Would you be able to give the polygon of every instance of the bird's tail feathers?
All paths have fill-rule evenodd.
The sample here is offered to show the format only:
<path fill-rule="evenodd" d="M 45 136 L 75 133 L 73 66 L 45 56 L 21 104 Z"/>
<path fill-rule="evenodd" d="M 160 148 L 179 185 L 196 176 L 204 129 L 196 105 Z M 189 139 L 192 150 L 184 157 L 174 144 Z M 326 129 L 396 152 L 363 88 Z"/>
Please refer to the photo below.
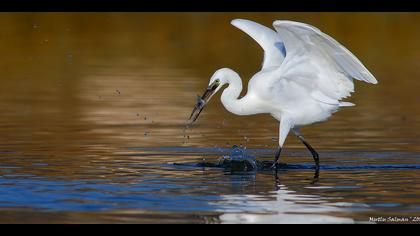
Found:
<path fill-rule="evenodd" d="M 350 102 L 339 102 L 339 107 L 350 107 L 355 106 L 355 104 Z"/>

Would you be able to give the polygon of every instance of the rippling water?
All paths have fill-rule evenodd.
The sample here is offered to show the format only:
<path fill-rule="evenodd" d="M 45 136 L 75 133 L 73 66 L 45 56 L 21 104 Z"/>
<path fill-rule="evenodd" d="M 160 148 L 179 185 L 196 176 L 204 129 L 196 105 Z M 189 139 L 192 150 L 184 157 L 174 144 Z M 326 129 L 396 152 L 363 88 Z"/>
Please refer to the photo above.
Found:
<path fill-rule="evenodd" d="M 420 15 L 404 13 L 237 13 L 96 13 L 16 13 L 12 14 L 0 13 L 0 110 L 0 222 L 59 223 L 127 222 L 132 223 L 282 223 L 294 222 L 315 223 L 369 223 L 369 217 L 414 217 L 420 215 L 420 180 L 419 93 L 420 31 L 417 26 Z M 235 17 L 248 18 L 269 25 L 275 19 L 290 19 L 310 23 L 336 38 L 356 54 L 379 80 L 376 86 L 356 82 L 356 92 L 351 99 L 357 106 L 337 112 L 328 122 L 304 128 L 302 133 L 321 154 L 320 181 L 313 183 L 314 170 L 311 156 L 293 135 L 288 137 L 282 160 L 292 166 L 275 174 L 270 171 L 237 173 L 218 168 L 202 168 L 191 165 L 203 161 L 215 162 L 235 145 L 244 147 L 260 160 L 272 160 L 277 141 L 278 123 L 267 115 L 237 117 L 225 111 L 216 95 L 195 126 L 184 133 L 184 123 L 194 104 L 196 95 L 205 88 L 213 71 L 222 67 L 230 67 L 238 71 L 245 83 L 259 68 L 263 54 L 257 44 L 228 23 Z"/>

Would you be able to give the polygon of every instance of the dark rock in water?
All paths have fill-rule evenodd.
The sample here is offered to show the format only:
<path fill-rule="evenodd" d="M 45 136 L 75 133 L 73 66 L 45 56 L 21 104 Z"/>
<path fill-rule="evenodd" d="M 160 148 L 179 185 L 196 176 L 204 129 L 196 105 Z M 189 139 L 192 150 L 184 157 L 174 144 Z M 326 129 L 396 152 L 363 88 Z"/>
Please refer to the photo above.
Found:
<path fill-rule="evenodd" d="M 201 162 L 194 165 L 198 167 L 203 167 L 222 168 L 231 171 L 266 171 L 273 170 L 272 166 L 274 162 L 272 161 L 263 161 L 255 160 L 251 161 L 248 159 L 232 159 L 227 157 L 224 157 L 220 158 L 218 163 L 206 162 Z M 279 163 L 277 167 L 280 169 L 288 167 L 287 166 L 287 164 L 283 163 Z M 175 162 L 175 165 L 182 165 L 180 164 L 176 164 Z"/>
<path fill-rule="evenodd" d="M 246 153 L 246 149 L 242 149 L 234 146 L 232 151 L 229 156 L 224 156 L 219 159 L 217 163 L 212 163 L 203 161 L 203 162 L 195 164 L 195 166 L 200 167 L 205 167 L 222 168 L 231 171 L 263 171 L 272 170 L 273 161 L 262 161 L 256 160 L 256 158 Z M 279 163 L 277 168 L 285 168 L 288 164 Z M 181 164 L 175 164 L 176 165 L 183 165 Z"/>
<path fill-rule="evenodd" d="M 225 156 L 225 157 L 220 158 L 218 164 L 219 167 L 233 171 L 252 171 L 257 169 L 256 159 L 252 158 L 233 158 L 229 156 Z"/>
<path fill-rule="evenodd" d="M 197 167 L 205 167 L 222 168 L 231 171 L 264 171 L 273 170 L 272 166 L 274 162 L 272 161 L 261 161 L 253 159 L 245 158 L 230 158 L 229 156 L 225 156 L 221 158 L 220 158 L 218 163 L 203 162 L 199 163 L 196 164 Z M 288 165 L 284 163 L 279 163 L 277 168 L 284 168 Z"/>
<path fill-rule="evenodd" d="M 247 154 L 245 149 L 238 148 L 237 146 L 234 146 L 232 151 L 230 155 L 228 156 L 224 156 L 219 159 L 219 166 L 228 169 L 235 171 L 248 171 L 255 170 L 259 167 L 257 165 L 256 159 L 255 157 Z"/>

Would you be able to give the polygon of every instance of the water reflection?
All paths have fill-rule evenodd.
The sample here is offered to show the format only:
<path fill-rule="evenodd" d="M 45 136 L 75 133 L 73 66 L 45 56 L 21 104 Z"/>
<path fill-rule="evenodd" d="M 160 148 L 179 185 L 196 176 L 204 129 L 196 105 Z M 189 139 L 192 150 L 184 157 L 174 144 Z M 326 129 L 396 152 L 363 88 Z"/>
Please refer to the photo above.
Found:
<path fill-rule="evenodd" d="M 420 138 L 418 134 L 420 114 L 418 104 L 420 37 L 418 22 L 419 14 L 413 13 L 136 13 L 0 13 L 0 20 L 0 109 L 0 222 L 177 222 L 231 222 L 241 219 L 240 214 L 263 221 L 286 220 L 289 213 L 282 208 L 291 209 L 297 218 L 306 209 L 322 219 L 366 221 L 368 216 L 401 215 L 418 215 Z M 234 175 L 221 170 L 174 166 L 167 163 L 197 163 L 203 159 L 216 160 L 226 148 L 236 145 L 246 147 L 261 159 L 271 159 L 276 145 L 277 123 L 268 115 L 238 117 L 226 112 L 216 97 L 203 113 L 199 122 L 184 136 L 183 129 L 196 97 L 205 87 L 210 75 L 218 68 L 230 67 L 238 71 L 245 83 L 260 67 L 263 52 L 252 40 L 229 24 L 230 20 L 238 17 L 251 19 L 269 26 L 274 19 L 289 19 L 311 23 L 334 37 L 357 55 L 380 81 L 375 88 L 356 82 L 356 93 L 351 100 L 357 107 L 340 111 L 328 122 L 302 130 L 321 155 L 321 180 L 312 185 L 311 158 L 299 141 L 289 136 L 283 160 L 298 168 L 280 172 L 281 188 L 277 190 L 272 174 Z M 322 212 L 318 212 L 317 201 L 321 201 Z M 305 205 L 296 196 L 304 196 Z M 267 206 L 278 206 L 270 212 Z M 245 198 L 247 205 L 241 205 Z"/>
<path fill-rule="evenodd" d="M 146 166 L 132 163 L 124 165 L 120 162 L 118 172 L 109 172 L 99 164 L 96 165 L 98 170 L 94 173 L 85 173 L 86 176 L 103 176 L 103 179 L 97 179 L 75 180 L 61 179 L 49 180 L 37 175 L 25 174 L 19 174 L 13 170 L 8 173 L 4 173 L 0 179 L 0 194 L 1 198 L 0 207 L 16 209 L 30 207 L 40 210 L 76 212 L 100 212 L 104 211 L 108 214 L 122 214 L 126 218 L 138 211 L 129 209 L 138 209 L 149 214 L 158 214 L 152 212 L 167 211 L 176 214 L 186 212 L 213 212 L 213 220 L 228 223 L 238 222 L 245 223 L 257 223 L 265 222 L 270 223 L 301 222 L 309 219 L 308 223 L 351 222 L 351 220 L 327 215 L 313 215 L 319 213 L 330 213 L 344 210 L 337 207 L 331 206 L 319 196 L 294 193 L 279 183 L 278 175 L 269 181 L 270 174 L 261 176 L 265 181 L 259 183 L 256 173 L 223 176 L 221 171 L 200 171 L 196 169 L 190 169 L 188 174 L 170 167 Z M 244 195 L 224 194 L 243 191 L 255 193 Z M 172 216 L 165 216 L 162 220 L 170 220 Z M 306 217 L 302 213 L 312 213 Z M 125 219 L 116 218 L 117 222 Z M 197 181 L 197 177 L 202 181 Z"/>
<path fill-rule="evenodd" d="M 216 162 L 221 153 L 230 149 L 206 149 L 165 148 L 159 149 L 136 148 L 114 156 L 91 156 L 84 164 L 77 167 L 53 158 L 48 165 L 42 158 L 34 156 L 31 160 L 14 158 L 1 164 L 0 191 L 0 208 L 17 218 L 35 214 L 36 219 L 47 219 L 53 215 L 49 222 L 125 222 L 146 223 L 158 218 L 159 222 L 236 223 L 284 223 L 288 222 L 337 223 L 366 222 L 369 216 L 379 214 L 392 214 L 387 211 L 398 209 L 404 214 L 409 214 L 418 207 L 417 200 L 418 188 L 405 189 L 405 186 L 418 186 L 415 169 L 420 165 L 416 157 L 406 154 L 407 161 L 418 165 L 380 165 L 385 158 L 387 163 L 395 163 L 395 156 L 383 156 L 353 153 L 341 160 L 341 165 L 333 165 L 339 152 L 325 153 L 326 166 L 321 171 L 320 182 L 312 183 L 314 171 L 311 166 L 299 163 L 309 158 L 296 151 L 289 161 L 293 168 L 280 170 L 277 176 L 270 172 L 253 172 L 231 173 L 219 168 L 201 168 L 191 165 L 174 165 L 173 162 L 181 163 L 186 162 L 199 163 L 205 153 L 207 161 Z M 370 164 L 363 166 L 353 160 L 361 159 Z M 62 165 L 68 166 L 69 170 L 59 170 Z M 269 151 L 256 149 L 251 151 L 265 153 Z M 66 212 L 65 215 L 55 215 L 54 212 Z M 36 222 L 35 217 L 24 221 Z M 5 214 L 0 220 L 7 222 Z M 265 158 L 263 154 L 258 154 L 260 158 Z"/>
<path fill-rule="evenodd" d="M 354 223 L 353 219 L 347 217 L 333 216 L 339 213 L 347 210 L 334 205 L 353 205 L 349 203 L 341 202 L 332 204 L 320 196 L 314 195 L 307 195 L 299 194 L 294 191 L 288 189 L 287 186 L 279 184 L 277 191 L 269 192 L 266 196 L 250 195 L 226 195 L 222 196 L 222 205 L 215 204 L 223 214 L 219 217 L 222 223 L 257 223 L 280 224 L 307 224 L 350 223 Z"/>

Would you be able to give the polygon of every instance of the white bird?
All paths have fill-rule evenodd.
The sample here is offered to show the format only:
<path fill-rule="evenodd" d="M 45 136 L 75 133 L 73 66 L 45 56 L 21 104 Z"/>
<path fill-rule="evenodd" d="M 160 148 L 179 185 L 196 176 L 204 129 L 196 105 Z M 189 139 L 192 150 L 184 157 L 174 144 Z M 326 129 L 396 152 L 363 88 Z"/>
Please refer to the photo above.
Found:
<path fill-rule="evenodd" d="M 359 60 L 347 49 L 331 37 L 312 26 L 304 23 L 281 20 L 274 21 L 273 25 L 276 31 L 252 21 L 241 19 L 235 19 L 230 23 L 252 37 L 264 49 L 264 58 L 261 71 L 257 72 L 249 81 L 247 95 L 239 99 L 242 88 L 242 80 L 236 72 L 227 68 L 218 69 L 211 78 L 207 89 L 203 96 L 199 97 L 196 105 L 190 117 L 190 124 L 194 122 L 210 99 L 215 94 L 227 83 L 228 87 L 221 94 L 221 101 L 227 110 L 237 115 L 250 115 L 262 113 L 268 113 L 279 121 L 279 146 L 275 156 L 273 167 L 277 167 L 282 148 L 290 129 L 310 151 L 314 159 L 317 171 L 319 168 L 319 155 L 304 138 L 299 130 L 300 127 L 327 120 L 331 115 L 342 107 L 355 105 L 341 100 L 350 96 L 354 89 L 353 79 L 375 84 L 377 80 Z"/>

